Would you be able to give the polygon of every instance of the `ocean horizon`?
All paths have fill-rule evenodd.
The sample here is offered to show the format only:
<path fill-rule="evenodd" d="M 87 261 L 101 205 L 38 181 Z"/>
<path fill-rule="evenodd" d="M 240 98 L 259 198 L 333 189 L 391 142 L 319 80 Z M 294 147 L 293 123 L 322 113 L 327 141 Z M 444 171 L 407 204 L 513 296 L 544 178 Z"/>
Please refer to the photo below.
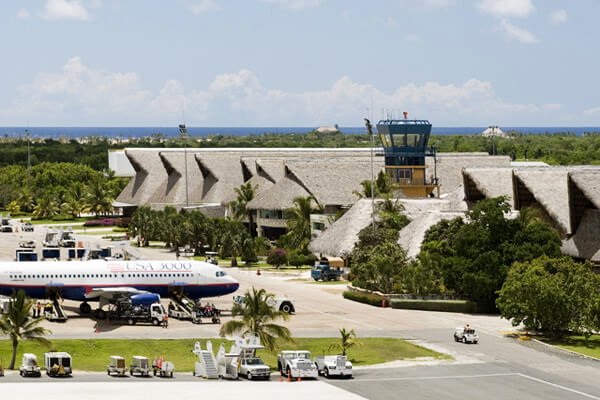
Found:
<path fill-rule="evenodd" d="M 50 138 L 69 137 L 73 138 L 91 136 L 96 136 L 112 138 L 127 138 L 131 137 L 138 138 L 160 133 L 167 137 L 175 137 L 179 135 L 178 127 L 172 127 L 0 127 L 0 137 L 8 136 L 12 138 L 23 137 L 27 129 L 33 138 Z M 233 135 L 238 136 L 271 134 L 308 133 L 318 127 L 187 127 L 188 135 L 204 137 L 211 135 Z M 504 131 L 518 131 L 524 134 L 570 133 L 579 136 L 585 133 L 600 132 L 600 127 L 596 126 L 578 127 L 499 127 Z M 485 130 L 488 126 L 474 127 L 442 127 L 432 126 L 432 135 L 474 135 L 479 134 Z M 339 127 L 340 131 L 346 134 L 364 134 L 367 130 L 363 127 Z"/>

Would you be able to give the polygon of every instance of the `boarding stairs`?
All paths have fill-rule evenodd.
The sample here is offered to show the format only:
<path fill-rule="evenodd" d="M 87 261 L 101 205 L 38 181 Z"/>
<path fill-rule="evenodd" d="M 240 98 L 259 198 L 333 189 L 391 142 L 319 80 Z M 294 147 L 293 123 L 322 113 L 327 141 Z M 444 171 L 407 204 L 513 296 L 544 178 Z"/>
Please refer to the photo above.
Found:
<path fill-rule="evenodd" d="M 193 352 L 196 356 L 195 368 L 194 372 L 194 376 L 199 376 L 208 379 L 219 379 L 219 374 L 217 370 L 217 365 L 212 349 L 212 345 L 210 341 L 208 341 L 206 350 L 201 349 L 201 346 L 199 342 L 196 342 Z"/>
<path fill-rule="evenodd" d="M 53 308 L 52 313 L 48 318 L 48 320 L 56 322 L 65 322 L 67 319 L 66 313 L 65 313 L 63 308 L 62 307 L 61 302 L 59 297 L 55 297 L 53 301 Z"/>

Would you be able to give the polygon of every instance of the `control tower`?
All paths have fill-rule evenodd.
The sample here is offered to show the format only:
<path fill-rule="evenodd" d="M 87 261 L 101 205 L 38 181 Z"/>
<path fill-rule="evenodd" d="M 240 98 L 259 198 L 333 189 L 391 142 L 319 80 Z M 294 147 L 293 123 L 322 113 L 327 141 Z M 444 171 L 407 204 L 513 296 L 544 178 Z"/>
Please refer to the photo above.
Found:
<path fill-rule="evenodd" d="M 385 157 L 385 172 L 389 177 L 393 186 L 401 189 L 407 197 L 432 197 L 435 188 L 439 198 L 439 187 L 435 162 L 432 177 L 427 179 L 425 157 L 430 156 L 435 158 L 436 154 L 435 148 L 427 147 L 432 125 L 428 120 L 408 120 L 406 111 L 402 120 L 381 120 L 376 125 L 384 150 L 383 156 Z"/>

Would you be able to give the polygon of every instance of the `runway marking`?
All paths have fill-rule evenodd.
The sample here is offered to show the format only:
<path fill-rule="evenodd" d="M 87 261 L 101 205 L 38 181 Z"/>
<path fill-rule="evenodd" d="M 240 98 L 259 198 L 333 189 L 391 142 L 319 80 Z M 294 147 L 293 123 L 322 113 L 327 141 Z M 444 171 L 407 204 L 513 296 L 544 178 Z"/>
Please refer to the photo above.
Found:
<path fill-rule="evenodd" d="M 586 397 L 593 399 L 600 400 L 600 397 L 594 396 L 583 392 L 550 382 L 537 378 L 527 375 L 519 373 L 518 375 L 523 377 L 537 382 L 542 383 L 555 387 Z"/>
<path fill-rule="evenodd" d="M 524 374 L 520 373 L 499 373 L 495 374 L 464 375 L 442 376 L 433 376 L 429 377 L 425 376 L 417 377 L 408 377 L 386 378 L 378 378 L 356 379 L 354 381 L 360 382 L 397 381 L 426 380 L 455 379 L 484 378 L 489 377 L 516 376 L 525 378 L 536 382 L 541 383 L 577 394 L 591 399 L 600 400 L 600 397 L 595 396 L 590 394 L 573 389 L 547 381 Z"/>

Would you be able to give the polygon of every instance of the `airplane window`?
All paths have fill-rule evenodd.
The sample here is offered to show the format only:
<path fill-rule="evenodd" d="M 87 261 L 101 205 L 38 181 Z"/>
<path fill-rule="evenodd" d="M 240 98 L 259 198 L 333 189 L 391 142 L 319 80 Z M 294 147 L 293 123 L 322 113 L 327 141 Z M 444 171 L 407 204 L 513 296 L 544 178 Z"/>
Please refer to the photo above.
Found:
<path fill-rule="evenodd" d="M 125 275 L 123 274 L 121 274 L 122 279 Z"/>
<path fill-rule="evenodd" d="M 128 277 L 131 277 L 131 274 L 128 274 Z"/>

